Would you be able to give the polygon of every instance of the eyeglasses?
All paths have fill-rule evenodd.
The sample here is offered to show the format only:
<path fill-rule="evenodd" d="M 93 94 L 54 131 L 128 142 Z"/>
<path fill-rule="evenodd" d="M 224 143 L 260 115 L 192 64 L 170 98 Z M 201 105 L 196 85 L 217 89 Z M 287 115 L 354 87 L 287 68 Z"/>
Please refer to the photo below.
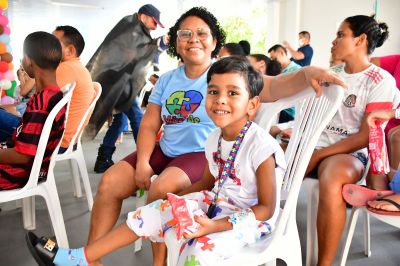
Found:
<path fill-rule="evenodd" d="M 200 28 L 198 28 L 196 32 L 193 32 L 193 31 L 188 29 L 178 30 L 177 32 L 177 36 L 180 41 L 187 41 L 191 39 L 194 35 L 196 33 L 197 39 L 201 41 L 203 41 L 207 39 L 210 34 L 210 33 L 208 30 Z"/>

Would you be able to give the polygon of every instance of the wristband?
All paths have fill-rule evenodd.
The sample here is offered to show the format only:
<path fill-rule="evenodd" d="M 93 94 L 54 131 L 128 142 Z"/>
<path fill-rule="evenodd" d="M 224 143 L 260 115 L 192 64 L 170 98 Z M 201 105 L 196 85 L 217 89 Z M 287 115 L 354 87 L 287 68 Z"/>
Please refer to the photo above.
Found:
<path fill-rule="evenodd" d="M 248 208 L 248 209 L 241 210 L 230 215 L 229 214 L 228 220 L 232 225 L 233 226 L 233 230 L 242 230 L 250 226 L 255 225 L 257 221 L 253 212 L 252 209 Z"/>
<path fill-rule="evenodd" d="M 234 213 L 228 216 L 228 221 L 233 225 L 232 232 L 236 238 L 243 242 L 247 244 L 252 244 L 261 237 L 259 227 L 260 222 L 256 220 L 255 214 L 253 213 L 252 209 L 248 208 L 249 209 L 244 209 Z"/>
<path fill-rule="evenodd" d="M 400 119 L 400 108 L 396 109 L 395 110 L 395 119 Z"/>

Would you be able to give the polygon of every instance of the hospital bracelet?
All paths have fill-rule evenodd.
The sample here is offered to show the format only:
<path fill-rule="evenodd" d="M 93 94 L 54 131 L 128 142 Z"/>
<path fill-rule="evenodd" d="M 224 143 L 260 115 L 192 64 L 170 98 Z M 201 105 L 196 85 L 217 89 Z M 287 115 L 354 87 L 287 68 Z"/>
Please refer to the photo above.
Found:
<path fill-rule="evenodd" d="M 400 108 L 399 108 L 395 110 L 395 119 L 400 119 Z"/>

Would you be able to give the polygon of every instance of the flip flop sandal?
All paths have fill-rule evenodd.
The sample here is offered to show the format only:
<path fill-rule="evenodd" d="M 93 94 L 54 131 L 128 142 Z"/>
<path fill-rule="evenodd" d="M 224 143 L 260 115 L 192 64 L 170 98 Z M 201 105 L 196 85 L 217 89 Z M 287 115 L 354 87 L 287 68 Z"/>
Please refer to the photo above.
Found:
<path fill-rule="evenodd" d="M 377 190 L 365 187 L 365 186 L 354 184 L 347 184 L 343 186 L 342 195 L 346 202 L 355 207 L 359 207 L 366 206 L 368 201 L 379 199 L 396 193 L 390 190 Z"/>
<path fill-rule="evenodd" d="M 28 246 L 29 250 L 37 263 L 38 263 L 39 266 L 54 266 L 53 261 L 58 249 L 57 243 L 53 241 L 50 239 L 44 238 L 46 237 L 39 238 L 32 232 L 27 232 L 25 236 L 25 239 Z"/>
<path fill-rule="evenodd" d="M 388 211 L 367 206 L 367 209 L 372 212 L 378 214 L 383 215 L 396 216 L 400 216 L 400 208 L 400 204 L 390 199 L 384 198 L 380 198 L 382 199 L 377 199 L 377 201 L 383 201 L 388 202 L 395 206 L 399 209 L 399 211 Z"/>

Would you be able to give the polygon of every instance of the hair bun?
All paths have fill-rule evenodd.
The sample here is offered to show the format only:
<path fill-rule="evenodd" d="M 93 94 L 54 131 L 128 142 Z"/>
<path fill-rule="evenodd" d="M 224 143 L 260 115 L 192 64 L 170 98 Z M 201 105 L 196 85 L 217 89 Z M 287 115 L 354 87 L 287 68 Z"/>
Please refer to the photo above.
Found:
<path fill-rule="evenodd" d="M 388 37 L 389 33 L 387 24 L 382 22 L 378 24 L 380 31 L 380 33 L 379 38 L 377 42 L 376 47 L 380 47 L 385 42 Z"/>

